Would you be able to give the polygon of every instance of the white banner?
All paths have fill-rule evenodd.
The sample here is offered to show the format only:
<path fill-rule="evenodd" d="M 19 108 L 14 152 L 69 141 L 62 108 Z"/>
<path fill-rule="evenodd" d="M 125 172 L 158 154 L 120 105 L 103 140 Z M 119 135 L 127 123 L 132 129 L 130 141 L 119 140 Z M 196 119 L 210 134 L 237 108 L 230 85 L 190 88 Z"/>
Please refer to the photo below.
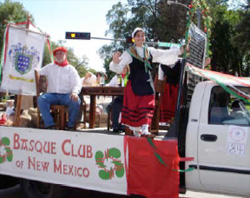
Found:
<path fill-rule="evenodd" d="M 44 46 L 46 37 L 42 34 L 28 31 L 11 26 L 10 25 L 8 35 L 8 42 L 6 54 L 6 61 L 3 67 L 3 81 L 2 79 L 1 89 L 7 90 L 11 93 L 23 94 L 32 95 L 36 95 L 36 91 L 34 71 L 35 68 L 41 68 L 43 58 Z"/>
<path fill-rule="evenodd" d="M 119 194 L 127 194 L 127 185 L 125 165 L 124 154 L 124 136 L 113 136 L 104 134 L 77 132 L 70 132 L 54 130 L 47 130 L 26 128 L 0 127 L 0 173 L 8 175 L 46 182 L 61 184 L 68 186 Z"/>

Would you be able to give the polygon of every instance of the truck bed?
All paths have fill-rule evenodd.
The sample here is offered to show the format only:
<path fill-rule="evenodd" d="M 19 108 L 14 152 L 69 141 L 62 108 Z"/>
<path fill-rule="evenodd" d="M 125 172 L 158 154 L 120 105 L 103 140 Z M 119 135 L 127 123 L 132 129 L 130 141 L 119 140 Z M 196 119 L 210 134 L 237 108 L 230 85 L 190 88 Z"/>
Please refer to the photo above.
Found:
<path fill-rule="evenodd" d="M 125 134 L 125 132 L 121 133 L 116 133 L 111 131 L 113 130 L 108 131 L 106 127 L 100 127 L 102 128 L 86 129 L 77 129 L 76 132 L 87 133 L 95 133 L 100 134 L 113 135 L 124 136 Z M 159 130 L 159 132 L 157 133 L 153 133 L 156 135 L 155 139 L 159 140 L 163 140 L 163 139 L 167 132 L 167 130 Z"/>

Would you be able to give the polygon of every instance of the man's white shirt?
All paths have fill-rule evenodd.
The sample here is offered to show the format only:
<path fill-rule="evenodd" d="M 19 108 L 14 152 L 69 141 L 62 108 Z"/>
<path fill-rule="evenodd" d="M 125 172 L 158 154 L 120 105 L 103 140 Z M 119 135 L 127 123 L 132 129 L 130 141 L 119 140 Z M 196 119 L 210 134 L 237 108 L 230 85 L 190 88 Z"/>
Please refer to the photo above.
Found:
<path fill-rule="evenodd" d="M 76 69 L 71 65 L 69 65 L 62 67 L 52 63 L 51 63 L 40 69 L 39 74 L 42 75 L 46 76 L 48 81 L 47 93 L 54 93 L 67 94 L 74 93 L 79 94 L 81 90 L 82 86 L 80 78 L 78 73 Z"/>

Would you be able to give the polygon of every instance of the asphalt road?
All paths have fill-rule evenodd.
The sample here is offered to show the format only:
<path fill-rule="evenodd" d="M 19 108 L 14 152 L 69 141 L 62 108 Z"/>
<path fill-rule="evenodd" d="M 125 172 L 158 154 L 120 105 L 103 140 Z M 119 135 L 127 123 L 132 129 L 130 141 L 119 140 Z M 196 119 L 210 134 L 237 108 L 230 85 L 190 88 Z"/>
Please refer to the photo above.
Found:
<path fill-rule="evenodd" d="M 66 190 L 67 194 L 67 198 L 113 198 L 124 198 L 128 196 L 110 194 L 108 193 L 103 193 L 94 191 L 90 191 L 79 189 L 75 189 L 71 188 Z M 181 194 L 180 193 L 179 198 L 243 198 L 241 197 L 236 197 L 225 195 L 220 195 L 205 193 L 201 193 L 189 191 L 187 191 L 187 192 L 185 195 Z M 21 196 L 21 190 L 19 185 L 16 185 L 16 186 L 6 189 L 0 189 L 0 198 L 25 198 Z M 129 197 L 136 198 L 142 198 L 141 196 L 137 196 L 134 195 Z"/>

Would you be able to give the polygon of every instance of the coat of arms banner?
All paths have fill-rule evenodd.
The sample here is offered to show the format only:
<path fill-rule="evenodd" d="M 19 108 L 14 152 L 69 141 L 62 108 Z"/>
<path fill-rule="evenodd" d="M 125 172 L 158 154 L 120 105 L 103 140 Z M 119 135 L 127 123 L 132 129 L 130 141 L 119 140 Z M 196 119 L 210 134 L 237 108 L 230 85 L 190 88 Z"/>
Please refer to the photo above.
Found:
<path fill-rule="evenodd" d="M 3 77 L 1 87 L 2 90 L 7 90 L 11 93 L 19 94 L 32 95 L 36 95 L 36 87 L 35 82 L 34 69 L 41 68 L 43 58 L 44 46 L 47 37 L 43 34 L 36 32 L 29 31 L 25 29 L 13 26 L 9 26 L 6 30 L 6 41 L 5 60 L 3 66 Z"/>

